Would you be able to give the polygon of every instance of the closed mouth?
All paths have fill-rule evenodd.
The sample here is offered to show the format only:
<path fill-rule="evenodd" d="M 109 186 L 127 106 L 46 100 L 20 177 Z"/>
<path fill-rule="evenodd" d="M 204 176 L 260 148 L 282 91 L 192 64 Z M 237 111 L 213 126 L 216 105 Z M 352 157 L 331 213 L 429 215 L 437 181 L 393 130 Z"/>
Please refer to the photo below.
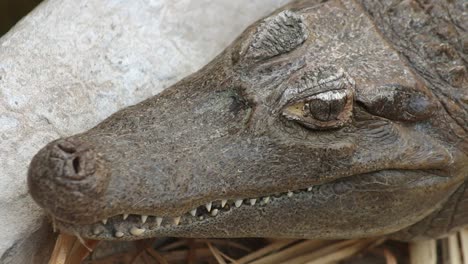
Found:
<path fill-rule="evenodd" d="M 62 221 L 59 219 L 55 219 L 56 223 L 62 228 L 88 238 L 112 240 L 133 240 L 152 236 L 156 233 L 169 233 L 180 228 L 187 227 L 217 218 L 229 213 L 232 214 L 238 209 L 260 209 L 278 201 L 284 202 L 288 200 L 299 199 L 312 195 L 318 191 L 323 187 L 329 185 L 335 185 L 339 180 L 346 191 L 350 178 L 365 177 L 368 173 L 345 178 L 334 181 L 301 189 L 276 193 L 272 195 L 238 199 L 224 199 L 212 201 L 196 207 L 182 215 L 176 217 L 172 217 L 159 215 L 143 215 L 135 212 L 131 212 L 115 215 L 92 224 L 83 225 L 79 225 Z M 393 183 L 386 186 L 381 186 L 382 188 L 393 189 L 398 188 L 407 184 L 424 184 L 429 177 L 434 185 L 439 181 L 446 181 L 447 177 L 428 171 L 416 178 L 412 175 L 405 177 L 408 171 L 398 170 L 386 170 L 377 172 L 378 173 L 396 172 L 399 179 L 395 180 L 395 176 Z M 438 181 L 433 181 L 435 177 Z"/>
<path fill-rule="evenodd" d="M 223 214 L 244 206 L 255 207 L 263 207 L 278 199 L 284 199 L 291 198 L 296 195 L 305 195 L 313 191 L 321 185 L 317 185 L 310 187 L 294 191 L 289 191 L 268 196 L 263 196 L 251 198 L 239 199 L 225 199 L 213 201 L 199 206 L 180 216 L 176 217 L 172 217 L 152 215 L 145 215 L 130 213 L 121 214 L 113 216 L 90 225 L 83 225 L 82 227 L 87 226 L 90 232 L 87 236 L 103 239 L 136 239 L 140 237 L 145 237 L 145 233 L 156 231 L 164 231 L 164 229 L 172 229 L 180 226 L 184 226 L 194 224 L 213 218 L 219 217 Z M 70 223 L 60 221 L 59 219 L 55 219 L 60 226 L 70 226 Z"/>

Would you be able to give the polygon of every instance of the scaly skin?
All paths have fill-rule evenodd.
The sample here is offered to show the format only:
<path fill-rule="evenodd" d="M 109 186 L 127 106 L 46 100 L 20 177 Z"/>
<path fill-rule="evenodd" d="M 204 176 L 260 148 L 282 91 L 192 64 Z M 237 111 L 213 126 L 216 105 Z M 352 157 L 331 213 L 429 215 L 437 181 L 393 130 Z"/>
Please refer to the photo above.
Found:
<path fill-rule="evenodd" d="M 312 0 L 295 2 L 252 25 L 230 46 L 207 66 L 156 96 L 118 112 L 87 132 L 51 142 L 34 157 L 29 168 L 28 181 L 31 194 L 37 203 L 43 207 L 61 230 L 87 238 L 129 240 L 156 236 L 217 237 L 349 238 L 386 235 L 405 240 L 443 235 L 468 223 L 465 183 L 468 175 L 468 120 L 466 67 L 467 55 L 467 21 L 463 17 L 464 1 L 390 1 Z M 450 29 L 439 32 L 439 26 Z"/>

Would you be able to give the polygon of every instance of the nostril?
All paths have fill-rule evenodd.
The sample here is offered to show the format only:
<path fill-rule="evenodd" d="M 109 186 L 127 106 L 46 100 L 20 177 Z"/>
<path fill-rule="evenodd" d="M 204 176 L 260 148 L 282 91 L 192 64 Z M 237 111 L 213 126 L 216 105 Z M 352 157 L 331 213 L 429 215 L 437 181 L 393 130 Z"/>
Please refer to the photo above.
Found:
<path fill-rule="evenodd" d="M 63 142 L 58 144 L 57 143 L 57 147 L 61 150 L 66 153 L 71 154 L 75 153 L 77 150 L 75 146 L 74 145 L 67 142 Z"/>
<path fill-rule="evenodd" d="M 49 157 L 49 166 L 55 170 L 54 176 L 66 178 L 73 180 L 82 180 L 93 174 L 95 170 L 97 157 L 90 145 L 84 142 L 74 139 L 66 139 L 51 144 L 48 148 L 50 154 Z"/>
<path fill-rule="evenodd" d="M 72 162 L 73 168 L 76 174 L 79 174 L 80 170 L 80 157 L 75 157 Z"/>

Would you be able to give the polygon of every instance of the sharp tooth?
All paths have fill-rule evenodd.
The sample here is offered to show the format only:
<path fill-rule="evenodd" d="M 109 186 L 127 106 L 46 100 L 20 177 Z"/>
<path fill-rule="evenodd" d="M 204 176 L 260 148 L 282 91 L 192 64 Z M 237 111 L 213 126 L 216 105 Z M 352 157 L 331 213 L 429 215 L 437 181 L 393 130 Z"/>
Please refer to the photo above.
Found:
<path fill-rule="evenodd" d="M 263 196 L 262 201 L 266 204 L 270 201 L 270 197 L 264 197 Z"/>
<path fill-rule="evenodd" d="M 163 218 L 161 217 L 156 217 L 156 222 L 158 227 L 160 227 L 163 220 Z"/>
<path fill-rule="evenodd" d="M 179 217 L 175 217 L 174 220 L 174 225 L 179 225 L 181 219 L 180 215 Z"/>
<path fill-rule="evenodd" d="M 218 213 L 218 209 L 213 209 L 211 212 L 211 214 L 212 216 L 216 216 Z"/>
<path fill-rule="evenodd" d="M 130 229 L 130 233 L 133 235 L 138 236 L 142 235 L 145 231 L 145 229 L 141 228 L 133 227 Z"/>
<path fill-rule="evenodd" d="M 227 202 L 227 200 L 222 200 L 221 203 L 221 207 L 224 208 Z"/>
<path fill-rule="evenodd" d="M 116 231 L 118 232 L 115 232 L 115 237 L 120 238 L 124 236 L 124 233 L 120 231 Z"/>
<path fill-rule="evenodd" d="M 205 205 L 208 212 L 212 211 L 211 210 L 212 204 L 212 202 L 210 202 Z"/>
<path fill-rule="evenodd" d="M 93 233 L 94 235 L 98 235 L 100 234 L 104 231 L 102 227 L 103 226 L 97 226 L 93 229 Z"/>
<path fill-rule="evenodd" d="M 105 219 L 101 220 L 101 221 L 105 226 L 107 223 L 108 219 Z"/>
<path fill-rule="evenodd" d="M 190 212 L 191 215 L 195 217 L 197 212 L 197 209 L 196 208 L 194 209 Z"/>
<path fill-rule="evenodd" d="M 244 200 L 236 200 L 235 202 L 235 206 L 238 207 L 240 207 L 242 205 L 243 201 Z"/>
<path fill-rule="evenodd" d="M 141 215 L 141 220 L 143 224 L 147 221 L 148 216 L 146 215 Z"/>
<path fill-rule="evenodd" d="M 288 197 L 292 197 L 293 196 L 293 192 L 289 191 L 288 191 L 287 195 Z"/>
<path fill-rule="evenodd" d="M 313 187 L 309 187 L 308 186 L 307 191 L 311 192 L 309 191 L 312 191 Z"/>
<path fill-rule="evenodd" d="M 255 204 L 257 200 L 258 199 L 250 199 L 250 205 L 255 205 Z"/>
<path fill-rule="evenodd" d="M 129 214 L 123 214 L 123 220 L 126 220 L 128 218 Z"/>

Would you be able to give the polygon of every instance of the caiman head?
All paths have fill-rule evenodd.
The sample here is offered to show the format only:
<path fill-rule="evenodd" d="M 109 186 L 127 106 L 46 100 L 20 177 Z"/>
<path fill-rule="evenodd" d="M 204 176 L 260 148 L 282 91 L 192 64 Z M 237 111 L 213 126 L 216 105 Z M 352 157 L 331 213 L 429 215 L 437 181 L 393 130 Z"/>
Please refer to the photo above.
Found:
<path fill-rule="evenodd" d="M 468 167 L 467 156 L 460 147 L 460 137 L 447 137 L 450 118 L 422 77 L 417 74 L 379 32 L 360 6 L 346 1 L 329 1 L 320 5 L 310 5 L 310 1 L 287 6 L 251 26 L 221 54 L 205 67 L 156 96 L 117 112 L 89 131 L 51 142 L 36 154 L 29 167 L 28 182 L 31 195 L 63 231 L 93 239 L 137 239 L 154 236 L 223 237 L 350 238 L 390 234 L 416 223 L 440 208 L 465 180 Z"/>

